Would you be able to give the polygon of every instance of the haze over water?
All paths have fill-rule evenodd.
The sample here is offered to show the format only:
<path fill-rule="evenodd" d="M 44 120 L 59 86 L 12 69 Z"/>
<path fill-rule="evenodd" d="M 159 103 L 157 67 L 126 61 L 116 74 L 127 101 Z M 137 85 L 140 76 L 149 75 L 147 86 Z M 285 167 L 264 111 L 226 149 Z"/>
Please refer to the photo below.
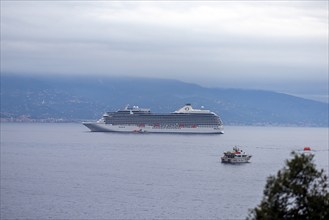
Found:
<path fill-rule="evenodd" d="M 249 208 L 253 208 L 260 202 L 267 177 L 282 168 L 286 159 L 290 158 L 290 152 L 308 146 L 315 150 L 315 160 L 318 169 L 323 168 L 328 174 L 328 128 L 248 127 L 225 127 L 225 135 L 176 135 L 93 133 L 79 124 L 13 124 L 1 123 L 1 219 L 148 219 L 152 218 L 173 219 L 243 219 L 247 216 Z M 242 145 L 245 151 L 253 155 L 251 163 L 239 165 L 221 164 L 219 158 L 223 152 L 235 145 Z"/>

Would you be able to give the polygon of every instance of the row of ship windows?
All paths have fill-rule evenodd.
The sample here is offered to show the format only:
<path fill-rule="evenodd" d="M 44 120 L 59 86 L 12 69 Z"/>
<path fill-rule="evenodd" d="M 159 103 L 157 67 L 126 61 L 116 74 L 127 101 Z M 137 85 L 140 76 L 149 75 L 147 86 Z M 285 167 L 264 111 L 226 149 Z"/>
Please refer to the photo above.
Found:
<path fill-rule="evenodd" d="M 163 125 L 165 124 L 159 125 L 155 124 L 153 125 L 149 125 L 147 126 L 152 126 L 153 128 L 168 129 L 186 128 L 195 128 L 199 127 L 206 128 L 216 128 L 219 126 L 214 124 L 210 125 L 189 125 L 191 126 L 186 125 L 182 125 L 168 124 Z M 145 125 L 127 124 L 119 124 L 122 126 L 132 126 L 145 127 Z M 111 125 L 116 125 L 114 124 L 113 124 Z"/>
<path fill-rule="evenodd" d="M 192 118 L 188 119 L 184 118 L 141 118 L 119 117 L 110 117 L 105 119 L 108 121 L 116 122 L 120 123 L 124 122 L 143 123 L 188 123 L 217 123 L 221 121 L 219 119 L 214 117 L 212 118 Z"/>
<path fill-rule="evenodd" d="M 116 113 L 111 112 L 107 112 L 108 115 L 116 115 L 114 116 L 123 115 L 133 115 L 131 114 L 140 115 L 147 115 L 149 117 L 170 117 L 175 116 L 173 117 L 184 116 L 182 117 L 191 116 L 214 116 L 214 114 L 210 113 L 204 113 L 200 114 L 192 113 L 181 113 L 163 114 L 155 114 L 148 112 L 140 112 L 130 111 L 127 111 L 123 112 L 114 112 Z"/>
<path fill-rule="evenodd" d="M 165 121 L 167 122 L 153 121 L 126 121 L 128 120 L 123 121 L 111 120 L 106 120 L 106 123 L 109 124 L 129 124 L 148 125 L 169 125 L 167 124 L 174 125 L 183 125 L 187 126 L 200 125 L 217 125 L 222 124 L 218 121 L 194 121 L 188 122 L 184 121 L 180 122 L 174 121 L 176 122 L 171 122 Z"/>
<path fill-rule="evenodd" d="M 175 114 L 161 115 L 143 114 L 138 114 L 132 113 L 134 114 L 117 114 L 113 115 L 109 114 L 110 117 L 138 117 L 155 118 L 186 118 L 191 117 L 195 118 L 218 117 L 218 116 L 211 114 Z"/>

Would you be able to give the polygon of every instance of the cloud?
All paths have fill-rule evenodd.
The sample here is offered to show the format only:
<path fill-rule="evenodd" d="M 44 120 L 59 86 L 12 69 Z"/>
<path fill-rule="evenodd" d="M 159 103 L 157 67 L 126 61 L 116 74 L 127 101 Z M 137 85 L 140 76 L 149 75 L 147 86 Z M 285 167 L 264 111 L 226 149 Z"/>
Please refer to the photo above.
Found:
<path fill-rule="evenodd" d="M 221 86 L 238 84 L 253 87 L 264 85 L 276 82 L 288 81 L 294 84 L 312 80 L 324 84 L 328 79 L 328 1 L 303 1 L 283 2 L 279 1 L 229 2 L 224 1 L 194 2 L 151 2 L 102 2 L 74 2 L 63 2 L 49 1 L 43 2 L 17 1 L 1 3 L 1 72 L 12 72 L 82 74 L 102 74 L 143 76 L 175 78 L 186 81 L 201 83 L 211 86 L 217 85 Z"/>

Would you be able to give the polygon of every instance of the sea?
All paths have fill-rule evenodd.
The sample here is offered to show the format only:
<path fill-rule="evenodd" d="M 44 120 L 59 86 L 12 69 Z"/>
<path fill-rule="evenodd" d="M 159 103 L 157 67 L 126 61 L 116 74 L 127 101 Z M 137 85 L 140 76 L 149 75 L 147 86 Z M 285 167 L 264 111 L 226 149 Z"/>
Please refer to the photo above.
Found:
<path fill-rule="evenodd" d="M 246 219 L 249 211 L 260 203 L 267 178 L 285 166 L 285 160 L 292 158 L 291 151 L 301 152 L 306 145 L 315 153 L 314 161 L 318 169 L 324 169 L 328 176 L 328 128 L 227 126 L 223 135 L 200 135 L 154 134 L 140 133 L 130 134 L 91 132 L 81 124 L 75 123 L 1 123 L 1 219 L 205 219 Z M 233 146 L 238 146 L 252 156 L 250 163 L 235 165 L 221 163 L 220 158 L 224 151 L 231 150 Z"/>

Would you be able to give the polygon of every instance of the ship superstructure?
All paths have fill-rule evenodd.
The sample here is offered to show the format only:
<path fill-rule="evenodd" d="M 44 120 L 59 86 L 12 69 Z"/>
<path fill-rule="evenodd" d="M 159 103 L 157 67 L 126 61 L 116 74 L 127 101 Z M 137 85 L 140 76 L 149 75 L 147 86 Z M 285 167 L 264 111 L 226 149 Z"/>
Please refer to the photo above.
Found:
<path fill-rule="evenodd" d="M 121 110 L 114 112 L 107 112 L 98 122 L 84 122 L 83 124 L 88 127 L 92 131 L 126 132 L 141 132 L 164 133 L 211 133 L 218 134 L 223 133 L 223 123 L 218 115 L 205 109 L 193 109 L 192 104 L 187 104 L 173 113 L 153 113 L 148 109 L 140 108 L 137 106 L 130 107 L 128 106 Z"/>

